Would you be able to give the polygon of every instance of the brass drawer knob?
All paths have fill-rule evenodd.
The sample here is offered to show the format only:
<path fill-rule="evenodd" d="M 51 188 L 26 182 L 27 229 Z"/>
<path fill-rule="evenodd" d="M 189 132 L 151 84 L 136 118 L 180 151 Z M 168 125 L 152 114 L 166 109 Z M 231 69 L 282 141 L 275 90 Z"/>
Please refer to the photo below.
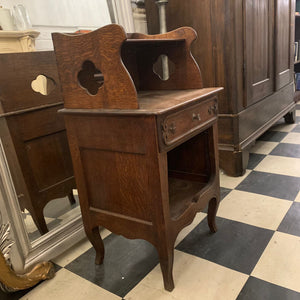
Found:
<path fill-rule="evenodd" d="M 208 113 L 210 114 L 215 113 L 213 114 L 217 114 L 217 106 L 215 103 L 214 105 L 209 107 L 208 109 Z"/>
<path fill-rule="evenodd" d="M 198 114 L 194 113 L 192 115 L 192 120 L 194 121 L 198 121 L 196 120 L 200 121 L 201 119 L 199 112 Z"/>
<path fill-rule="evenodd" d="M 176 130 L 176 126 L 175 123 L 171 123 L 169 128 L 169 132 L 172 132 L 170 133 L 175 134 Z"/>

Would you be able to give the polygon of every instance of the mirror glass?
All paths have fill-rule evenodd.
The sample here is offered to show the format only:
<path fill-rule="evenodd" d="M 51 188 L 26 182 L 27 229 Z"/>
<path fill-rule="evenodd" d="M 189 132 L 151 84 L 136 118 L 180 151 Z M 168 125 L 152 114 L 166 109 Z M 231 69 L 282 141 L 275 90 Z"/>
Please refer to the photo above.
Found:
<path fill-rule="evenodd" d="M 6 88 L 5 101 L 9 102 L 13 97 L 22 99 L 22 103 L 12 100 L 1 114 L 2 123 L 1 138 L 8 141 L 5 150 L 11 174 L 17 193 L 20 211 L 30 242 L 36 244 L 40 238 L 70 222 L 80 217 L 80 210 L 79 203 L 68 144 L 62 116 L 58 116 L 57 111 L 63 107 L 60 88 L 55 64 L 51 65 L 43 64 L 43 60 L 35 62 L 41 65 L 41 70 L 31 65 L 35 63 L 34 59 L 23 66 L 28 69 L 28 78 L 25 83 L 23 72 L 16 69 L 14 74 L 7 74 L 12 82 L 19 81 L 18 90 Z M 64 32 L 69 33 L 90 31 L 119 20 L 112 14 L 116 9 L 116 1 L 98 0 L 77 1 L 71 0 L 55 0 L 50 2 L 35 0 L 30 1 L 22 0 L 2 0 L 1 5 L 5 8 L 10 9 L 12 15 L 8 25 L 1 23 L 1 27 L 7 30 L 0 30 L 0 53 L 53 51 L 51 32 Z M 22 11 L 22 14 L 16 15 L 15 11 Z M 6 38 L 9 30 L 12 37 Z M 32 69 L 38 69 L 34 73 Z M 27 106 L 26 101 L 31 102 Z M 13 38 L 13 43 L 9 44 Z"/>
<path fill-rule="evenodd" d="M 37 61 L 33 59 L 25 64 L 22 58 L 19 62 L 17 53 L 26 52 L 45 53 L 40 57 L 47 56 L 53 49 L 51 33 L 56 32 L 72 33 L 77 32 L 84 33 L 112 23 L 122 24 L 127 32 L 135 32 L 147 33 L 146 17 L 143 0 L 56 0 L 50 1 L 2 0 L 1 5 L 13 12 L 8 24 L 0 24 L 3 30 L 0 30 L 0 55 L 6 53 L 15 55 L 8 64 L 18 65 L 22 64 L 23 69 L 7 74 L 2 73 L 2 78 L 6 78 L 9 82 L 5 89 L 4 107 L 0 106 L 1 140 L 4 145 L 6 157 L 17 196 L 16 204 L 12 203 L 11 207 L 17 207 L 19 216 L 25 227 L 28 236 L 22 240 L 29 240 L 30 244 L 25 256 L 30 257 L 30 253 L 37 258 L 39 249 L 45 253 L 45 245 L 48 240 L 54 241 L 54 237 L 62 232 L 76 224 L 76 228 L 82 228 L 80 222 L 80 208 L 64 124 L 57 111 L 63 107 L 59 82 L 55 63 L 46 65 L 43 59 Z M 96 83 L 102 80 L 100 70 L 96 70 Z M 3 55 L 0 65 L 6 61 Z M 1 93 L 3 97 L 3 87 L 0 82 Z M 15 13 L 20 10 L 22 14 Z M 28 77 L 24 82 L 24 76 Z M 67 238 L 67 232 L 63 235 Z M 4 71 L 1 65 L 0 70 Z"/>

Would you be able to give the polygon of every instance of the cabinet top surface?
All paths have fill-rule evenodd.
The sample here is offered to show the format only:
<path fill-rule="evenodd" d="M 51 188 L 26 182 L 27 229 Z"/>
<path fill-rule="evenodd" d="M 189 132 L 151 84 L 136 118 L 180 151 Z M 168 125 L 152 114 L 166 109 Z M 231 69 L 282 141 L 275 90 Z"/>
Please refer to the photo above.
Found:
<path fill-rule="evenodd" d="M 204 88 L 202 89 L 180 90 L 166 90 L 146 91 L 142 91 L 138 93 L 139 106 L 139 110 L 152 111 L 150 112 L 162 113 L 171 109 L 191 103 L 195 101 L 200 100 L 207 97 L 212 95 L 222 90 L 224 88 Z"/>
<path fill-rule="evenodd" d="M 162 90 L 140 91 L 138 94 L 138 98 L 139 108 L 137 109 L 70 109 L 63 109 L 62 112 L 65 113 L 76 113 L 99 114 L 148 114 L 152 114 L 156 115 L 165 113 L 169 111 L 174 110 L 180 107 L 184 107 L 193 103 L 194 102 L 199 102 L 207 98 L 215 95 L 219 92 L 223 90 L 222 86 L 217 88 L 205 88 L 201 89 L 179 90 Z"/>

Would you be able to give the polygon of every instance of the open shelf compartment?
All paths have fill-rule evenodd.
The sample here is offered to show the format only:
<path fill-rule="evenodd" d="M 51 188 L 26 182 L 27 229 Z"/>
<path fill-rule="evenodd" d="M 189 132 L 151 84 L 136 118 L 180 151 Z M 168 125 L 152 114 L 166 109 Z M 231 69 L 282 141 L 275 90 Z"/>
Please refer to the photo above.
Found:
<path fill-rule="evenodd" d="M 212 174 L 212 167 L 210 163 L 209 152 L 209 128 L 194 137 L 178 146 L 167 153 L 168 165 L 168 179 L 170 214 L 172 219 L 178 219 L 189 207 L 194 202 L 198 202 L 203 190 L 207 186 Z"/>

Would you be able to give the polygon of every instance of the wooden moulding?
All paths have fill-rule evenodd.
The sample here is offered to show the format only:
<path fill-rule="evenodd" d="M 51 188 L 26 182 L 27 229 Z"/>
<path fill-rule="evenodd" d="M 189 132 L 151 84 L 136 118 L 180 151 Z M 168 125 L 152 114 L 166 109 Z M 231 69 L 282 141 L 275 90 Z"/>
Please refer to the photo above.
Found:
<path fill-rule="evenodd" d="M 52 35 L 60 79 L 66 108 L 111 109 L 139 109 L 137 91 L 141 90 L 170 89 L 198 89 L 203 87 L 200 70 L 191 53 L 190 48 L 192 43 L 197 37 L 196 33 L 192 28 L 182 27 L 166 34 L 152 35 L 145 35 L 137 33 L 126 34 L 123 28 L 116 24 L 111 24 L 89 33 L 76 35 L 70 34 L 53 33 Z M 95 69 L 101 72 L 95 78 L 93 72 L 86 77 L 87 85 L 97 77 L 103 79 L 103 85 L 96 88 L 96 93 L 89 93 L 78 78 L 78 74 L 83 70 L 86 62 L 93 63 Z M 153 71 L 153 65 L 161 55 L 166 55 L 175 65 L 175 70 L 168 80 L 162 81 Z M 150 48 L 148 44 L 155 44 Z"/>

